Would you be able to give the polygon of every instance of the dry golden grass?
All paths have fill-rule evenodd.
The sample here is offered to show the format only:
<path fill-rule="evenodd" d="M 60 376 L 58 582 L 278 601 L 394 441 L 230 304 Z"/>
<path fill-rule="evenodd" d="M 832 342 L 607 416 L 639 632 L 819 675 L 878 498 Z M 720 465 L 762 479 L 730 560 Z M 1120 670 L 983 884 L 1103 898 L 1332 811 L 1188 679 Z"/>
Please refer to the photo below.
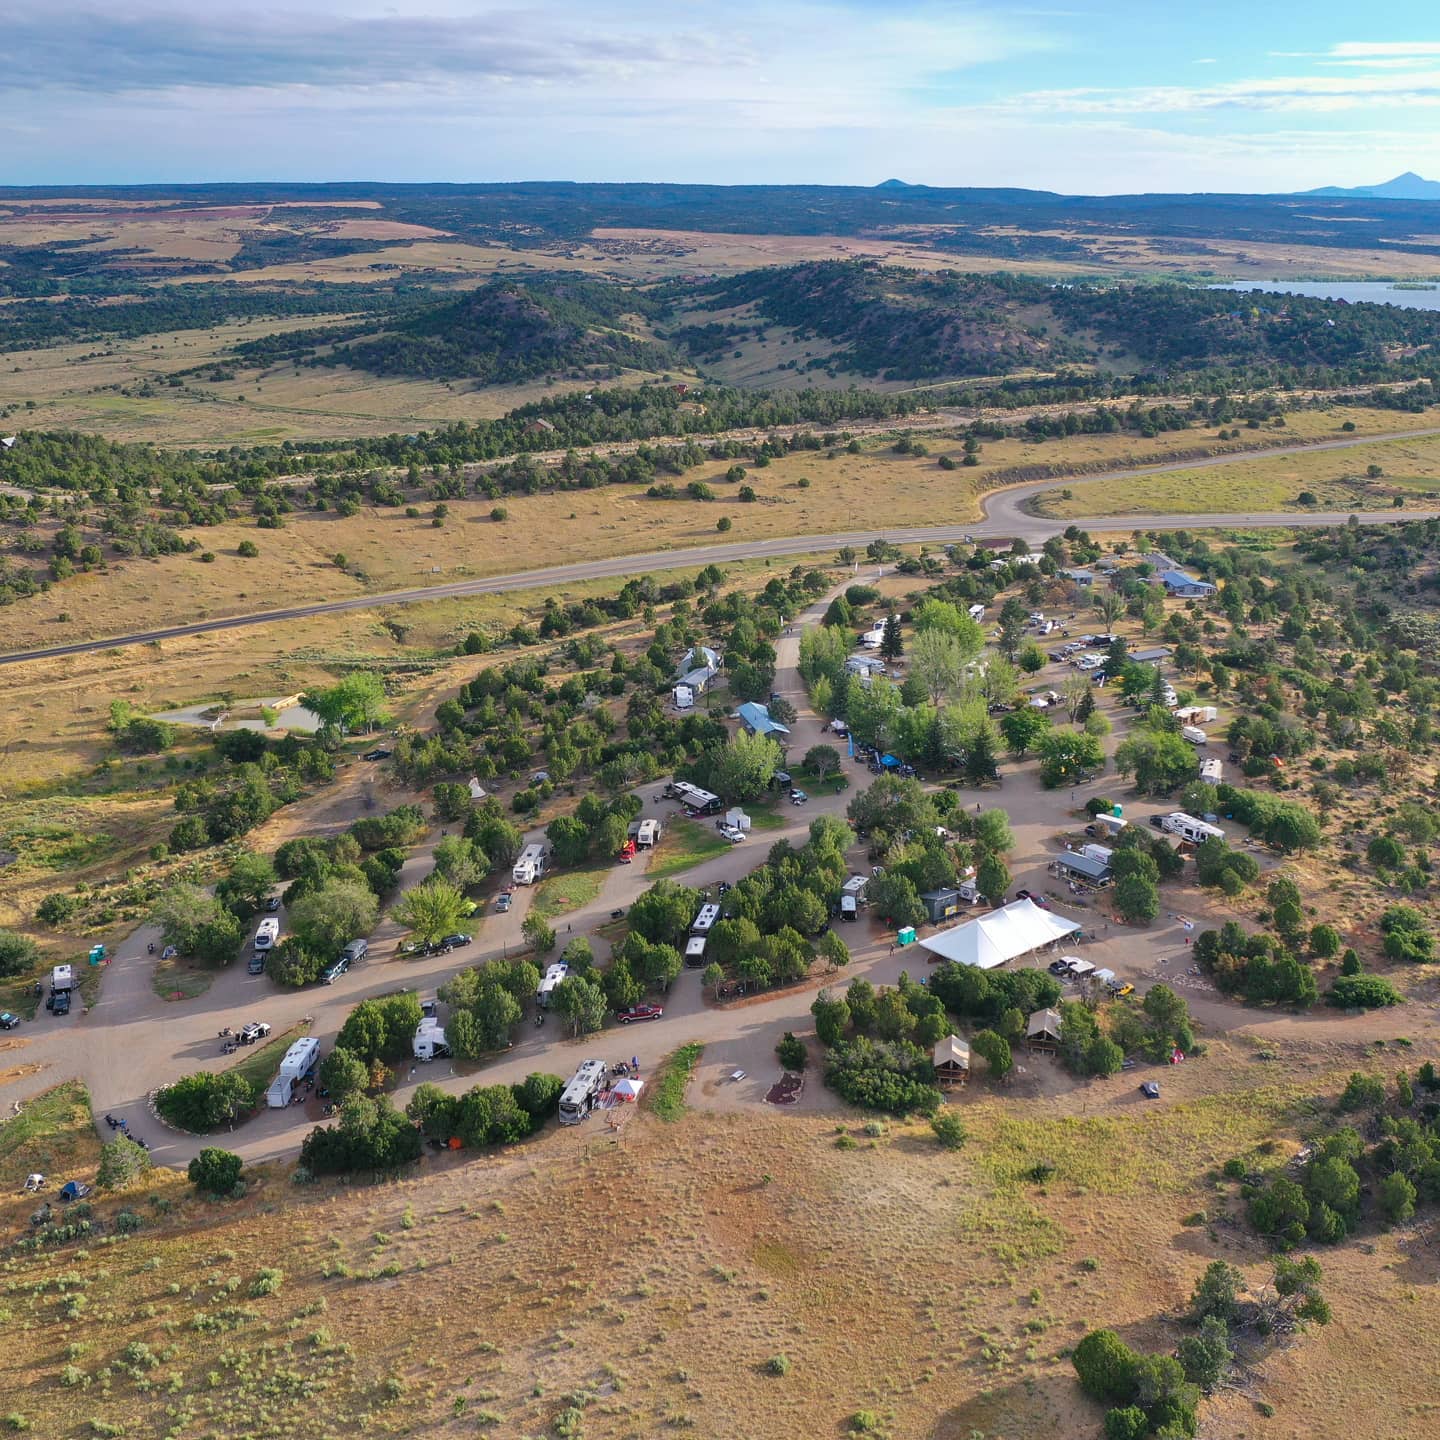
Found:
<path fill-rule="evenodd" d="M 1109 516 L 1146 513 L 1294 510 L 1298 515 L 1308 509 L 1384 509 L 1397 496 L 1414 500 L 1433 498 L 1440 489 L 1440 436 L 1385 441 L 1338 451 L 1271 457 L 1260 456 L 1223 467 L 1134 476 L 1073 487 L 1069 499 L 1052 490 L 1036 501 L 1041 513 L 1059 518 L 1103 514 Z M 1314 506 L 1300 505 L 1296 498 L 1304 490 L 1316 497 Z M 1384 475 L 1372 480 L 1366 476 L 1370 465 L 1379 465 Z"/>
<path fill-rule="evenodd" d="M 25 1414 L 38 1438 L 70 1434 L 78 1416 L 158 1434 L 167 1404 L 212 1427 L 263 1399 L 273 1425 L 314 1417 L 312 1386 L 323 1390 L 327 1428 L 452 1435 L 552 1435 L 574 1421 L 590 1440 L 670 1434 L 784 1440 L 839 1434 L 857 1409 L 876 1413 L 894 1440 L 1049 1439 L 1095 1432 L 1101 1414 L 1080 1395 L 1064 1351 L 1091 1327 L 1112 1324 L 1134 1344 L 1168 1351 L 1182 1331 L 1170 1321 L 1208 1260 L 1221 1256 L 1261 1278 L 1264 1255 L 1242 1228 L 1213 1222 L 1239 1204 L 1232 1185 L 1215 1186 L 1212 1167 L 1266 1136 L 1293 1137 L 1297 1100 L 1338 1080 L 1297 1053 L 1279 1090 L 1264 1082 L 1274 1069 L 1222 1046 L 1172 1083 L 1195 1098 L 1130 1112 L 1075 1144 L 1053 1102 L 972 1090 L 962 1101 L 972 1139 L 959 1154 L 941 1151 L 923 1125 L 885 1123 L 873 1141 L 851 1122 L 858 1149 L 836 1148 L 833 1115 L 691 1113 L 668 1125 L 640 1113 L 615 1141 L 598 1129 L 554 1131 L 504 1153 L 426 1159 L 415 1178 L 381 1188 L 324 1186 L 287 1193 L 282 1174 L 261 1170 L 241 1203 L 207 1205 L 160 1177 L 152 1187 L 176 1208 L 166 1217 L 133 1200 L 149 1224 L 118 1247 L 11 1260 L 11 1343 L 0 1363 L 0 1408 Z M 1405 1236 L 1369 1235 L 1321 1256 L 1336 1324 L 1257 1359 L 1240 1389 L 1203 1412 L 1227 1434 L 1262 1433 L 1253 1399 L 1276 1405 L 1278 1433 L 1322 1434 L 1338 1412 L 1356 1440 L 1424 1433 L 1431 1420 L 1427 1342 L 1440 1315 L 1435 1259 Z M 1047 1186 L 995 1180 L 992 1133 L 1023 1127 L 1025 1155 L 1058 1164 Z M 62 1270 L 87 1302 L 70 1318 L 54 1284 Z M 262 1268 L 285 1272 L 278 1295 L 250 1294 Z M 136 1342 L 166 1356 L 158 1366 L 122 1356 Z M 198 1314 L 235 1326 L 217 1337 L 195 1328 Z M 1092 1184 L 1113 1161 L 1124 1187 Z M 11 1228 L 24 1228 L 25 1201 L 9 1200 Z M 1209 1229 L 1180 1223 L 1198 1208 L 1210 1212 Z M 1164 1158 L 1159 1170 L 1130 1157 L 1153 1148 Z M 6 1161 L 17 1173 L 33 1152 L 20 1147 Z M 766 1373 L 775 1356 L 790 1362 L 784 1376 Z"/>

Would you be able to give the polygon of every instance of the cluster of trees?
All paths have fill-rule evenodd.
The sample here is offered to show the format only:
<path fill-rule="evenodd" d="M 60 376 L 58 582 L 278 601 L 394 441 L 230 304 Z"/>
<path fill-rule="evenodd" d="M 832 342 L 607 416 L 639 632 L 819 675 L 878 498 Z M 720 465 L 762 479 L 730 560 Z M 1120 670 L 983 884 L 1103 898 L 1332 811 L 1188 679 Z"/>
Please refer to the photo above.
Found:
<path fill-rule="evenodd" d="M 615 856 L 625 844 L 630 823 L 642 810 L 642 800 L 632 793 L 618 796 L 607 802 L 593 793 L 586 793 L 573 814 L 560 817 L 550 823 L 545 832 L 555 863 L 561 866 L 583 865 L 593 854 L 607 859 Z"/>
<path fill-rule="evenodd" d="M 173 804 L 182 817 L 169 833 L 168 848 L 180 853 L 234 840 L 262 824 L 277 808 L 301 797 L 303 783 L 333 779 L 334 763 L 331 745 L 324 736 L 305 741 L 291 735 L 271 744 L 260 732 L 239 729 L 217 733 L 213 746 L 227 766 L 216 776 L 205 774 L 176 786 Z M 118 736 L 145 733 L 154 722 L 121 714 Z"/>
<path fill-rule="evenodd" d="M 428 1082 L 420 1085 L 406 1106 L 406 1115 L 426 1137 L 446 1142 L 457 1139 L 469 1148 L 518 1143 L 543 1126 L 553 1112 L 565 1083 L 561 1076 L 533 1071 L 524 1081 L 511 1085 L 476 1086 L 461 1095 L 453 1095 Z"/>
<path fill-rule="evenodd" d="M 461 970 L 441 987 L 438 996 L 452 1008 L 445 1034 L 453 1054 L 459 1059 L 473 1060 L 506 1047 L 513 1027 L 523 1018 L 524 1007 L 534 999 L 541 977 L 533 961 L 523 958 L 495 960 Z"/>
<path fill-rule="evenodd" d="M 337 1035 L 334 1047 L 320 1066 L 320 1079 L 337 1104 L 368 1089 L 379 1089 L 388 1078 L 391 1065 L 410 1054 L 412 1038 L 422 1019 L 420 1003 L 413 992 L 405 991 L 392 995 L 363 1001 L 352 1010 Z"/>
<path fill-rule="evenodd" d="M 1314 850 L 1321 843 L 1322 831 L 1318 819 L 1308 807 L 1298 801 L 1286 800 L 1269 793 L 1222 784 L 1217 787 L 1218 799 L 1227 817 L 1234 818 L 1275 848 L 1287 852 Z"/>
<path fill-rule="evenodd" d="M 139 711 L 128 701 L 116 700 L 110 703 L 108 727 L 118 746 L 127 752 L 139 754 L 154 754 L 168 749 L 175 743 L 176 727 L 148 716 Z"/>
<path fill-rule="evenodd" d="M 314 1128 L 301 1144 L 300 1165 L 308 1175 L 368 1173 L 377 1176 L 391 1176 L 419 1159 L 423 1148 L 423 1132 L 385 1097 L 353 1095 L 340 1106 L 336 1125 Z"/>
<path fill-rule="evenodd" d="M 1440 1124 L 1433 1099 L 1421 1100 L 1421 1092 L 1433 1097 L 1440 1088 L 1440 1079 L 1433 1062 L 1425 1062 L 1413 1081 L 1406 1071 L 1398 1071 L 1390 1090 L 1379 1075 L 1352 1073 L 1336 1105 L 1340 1113 L 1362 1113 L 1366 1118 L 1364 1130 L 1346 1124 L 1317 1142 L 1297 1179 L 1283 1173 L 1269 1178 L 1248 1174 L 1242 1162 L 1235 1162 L 1252 1225 L 1279 1248 L 1288 1249 L 1307 1241 L 1336 1244 L 1356 1232 L 1370 1211 L 1390 1226 L 1411 1220 L 1419 1204 L 1440 1201 Z"/>
<path fill-rule="evenodd" d="M 1143 1440 L 1152 1434 L 1159 1440 L 1183 1440 L 1196 1434 L 1199 1401 L 1228 1379 L 1234 1360 L 1234 1340 L 1246 1330 L 1264 1336 L 1290 1332 L 1305 1324 L 1328 1325 L 1332 1314 L 1321 1290 L 1322 1269 L 1312 1257 L 1275 1259 L 1270 1281 L 1250 1294 L 1244 1274 L 1224 1261 L 1212 1261 L 1196 1284 L 1186 1318 L 1194 1330 L 1182 1338 L 1173 1356 L 1134 1351 L 1112 1329 L 1090 1331 L 1075 1348 L 1072 1359 L 1080 1384 L 1087 1394 L 1108 1407 L 1104 1424 L 1105 1440 Z"/>
<path fill-rule="evenodd" d="M 242 1075 L 234 1071 L 215 1073 L 201 1071 L 182 1078 L 156 1092 L 155 1106 L 162 1118 L 174 1127 L 194 1133 L 206 1133 L 244 1117 L 258 1102 L 259 1097 L 255 1087 Z"/>

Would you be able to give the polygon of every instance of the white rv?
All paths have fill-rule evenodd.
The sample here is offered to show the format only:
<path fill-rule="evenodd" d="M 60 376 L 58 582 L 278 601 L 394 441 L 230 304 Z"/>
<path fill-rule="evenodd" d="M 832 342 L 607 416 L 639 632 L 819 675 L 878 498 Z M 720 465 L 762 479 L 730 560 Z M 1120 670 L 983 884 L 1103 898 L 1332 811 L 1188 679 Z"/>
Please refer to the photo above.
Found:
<path fill-rule="evenodd" d="M 295 1087 L 311 1070 L 318 1059 L 320 1047 L 318 1039 L 310 1036 L 293 1042 L 282 1058 L 277 1076 L 267 1092 L 267 1105 L 271 1108 L 283 1108 L 290 1103 Z"/>
<path fill-rule="evenodd" d="M 692 936 L 687 941 L 684 954 L 684 963 L 689 968 L 701 968 L 706 964 L 705 955 L 707 940 L 705 936 Z"/>
<path fill-rule="evenodd" d="M 1216 758 L 1208 758 L 1200 761 L 1199 770 L 1199 775 L 1202 780 L 1218 785 L 1222 781 L 1223 769 L 1221 761 Z"/>
<path fill-rule="evenodd" d="M 415 1058 L 423 1062 L 428 1062 L 440 1057 L 449 1055 L 450 1051 L 444 1029 L 434 1017 L 427 1016 L 423 1019 L 413 1038 L 412 1051 Z"/>
<path fill-rule="evenodd" d="M 1205 732 L 1197 726 L 1186 725 L 1181 728 L 1180 733 L 1183 739 L 1194 745 L 1204 745 L 1208 743 L 1208 738 Z"/>
<path fill-rule="evenodd" d="M 604 1060 L 592 1059 L 582 1063 L 561 1094 L 558 1109 L 559 1122 L 563 1125 L 578 1124 L 586 1118 L 593 1107 L 608 1075 L 608 1066 Z"/>
<path fill-rule="evenodd" d="M 1183 812 L 1174 812 L 1163 817 L 1160 822 L 1161 829 L 1182 839 L 1198 845 L 1209 839 L 1224 839 L 1224 832 L 1219 828 Z"/>
<path fill-rule="evenodd" d="M 549 965 L 536 992 L 535 1004 L 542 1009 L 550 1005 L 555 991 L 568 976 L 568 964 L 562 961 Z"/>
<path fill-rule="evenodd" d="M 268 950 L 277 942 L 279 933 L 279 921 L 273 917 L 268 917 L 260 922 L 253 942 L 254 950 L 262 952 Z"/>
<path fill-rule="evenodd" d="M 512 875 L 515 883 L 526 885 L 534 884 L 544 873 L 545 865 L 545 847 L 537 842 L 526 846 L 514 864 Z"/>
<path fill-rule="evenodd" d="M 672 781 L 666 788 L 666 796 L 677 800 L 685 807 L 703 814 L 717 813 L 722 807 L 722 802 L 719 796 L 683 781 Z"/>
<path fill-rule="evenodd" d="M 720 906 L 716 904 L 704 904 L 701 908 L 690 928 L 692 935 L 707 936 L 720 918 Z"/>
<path fill-rule="evenodd" d="M 660 826 L 658 821 L 654 819 L 645 819 L 640 822 L 636 835 L 636 843 L 638 848 L 652 848 L 658 841 L 660 833 Z"/>

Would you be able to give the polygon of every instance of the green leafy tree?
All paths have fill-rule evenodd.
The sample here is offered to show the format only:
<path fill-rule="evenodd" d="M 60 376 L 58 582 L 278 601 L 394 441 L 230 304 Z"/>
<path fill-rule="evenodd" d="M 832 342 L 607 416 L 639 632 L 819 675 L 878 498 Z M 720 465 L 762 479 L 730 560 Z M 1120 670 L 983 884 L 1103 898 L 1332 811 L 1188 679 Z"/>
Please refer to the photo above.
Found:
<path fill-rule="evenodd" d="M 40 950 L 34 941 L 13 931 L 0 930 L 0 977 L 11 977 L 27 973 L 36 967 L 40 960 Z"/>
<path fill-rule="evenodd" d="M 1100 741 L 1090 734 L 1061 731 L 1042 736 L 1037 747 L 1040 763 L 1039 773 L 1041 782 L 1046 788 L 1057 788 L 1077 784 L 1104 768 L 1104 751 Z"/>
<path fill-rule="evenodd" d="M 910 673 L 937 708 L 946 699 L 959 691 L 964 677 L 967 658 L 960 643 L 952 634 L 940 629 L 927 629 L 917 634 L 911 647 Z"/>
<path fill-rule="evenodd" d="M 995 853 L 987 853 L 981 860 L 977 868 L 976 883 L 978 891 L 991 906 L 998 906 L 1004 903 L 1004 898 L 1012 882 L 1012 876 L 1003 860 Z"/>
<path fill-rule="evenodd" d="M 371 672 L 355 671 L 334 686 L 302 696 L 301 704 L 318 715 L 328 725 L 348 731 L 368 730 L 388 721 L 389 717 L 385 710 L 383 681 Z"/>
<path fill-rule="evenodd" d="M 1052 730 L 1051 723 L 1043 712 L 1027 704 L 1002 716 L 1000 722 L 1000 731 L 1013 757 L 1021 760 L 1034 749 Z"/>
<path fill-rule="evenodd" d="M 434 872 L 462 891 L 478 884 L 490 871 L 490 862 L 482 848 L 472 840 L 464 836 L 446 836 L 437 843 L 434 850 Z"/>
<path fill-rule="evenodd" d="M 255 913 L 276 883 L 278 878 L 273 861 L 268 856 L 246 852 L 236 857 L 228 874 L 216 887 L 217 897 L 226 902 L 243 919 Z"/>
<path fill-rule="evenodd" d="M 884 623 L 879 650 L 883 658 L 893 661 L 900 658 L 904 650 L 899 617 L 893 613 L 889 613 Z"/>
<path fill-rule="evenodd" d="M 1143 793 L 1164 794 L 1174 790 L 1194 777 L 1196 766 L 1194 750 L 1181 736 L 1172 732 L 1143 728 L 1134 732 L 1117 746 L 1114 757 L 1116 770 L 1123 775 L 1133 775 L 1137 789 Z"/>
<path fill-rule="evenodd" d="M 1237 1268 L 1221 1260 L 1211 1261 L 1196 1284 L 1191 1299 L 1191 1314 L 1197 1323 L 1212 1317 L 1227 1325 L 1235 1321 L 1240 1314 L 1240 1297 L 1244 1288 L 1244 1277 Z"/>
<path fill-rule="evenodd" d="M 126 1135 L 121 1135 L 101 1146 L 96 1183 L 101 1190 L 112 1191 L 125 1188 L 141 1175 L 152 1168 L 151 1155 L 146 1149 Z"/>
<path fill-rule="evenodd" d="M 1114 893 L 1117 912 L 1125 920 L 1131 923 L 1148 924 L 1159 912 L 1159 892 L 1154 882 L 1142 875 L 1136 874 L 1124 877 L 1116 883 Z"/>
<path fill-rule="evenodd" d="M 942 1109 L 931 1118 L 931 1128 L 939 1144 L 944 1148 L 951 1150 L 957 1150 L 963 1147 L 968 1137 L 965 1127 L 959 1115 L 953 1109 Z"/>
<path fill-rule="evenodd" d="M 198 1191 L 215 1196 L 227 1196 L 233 1193 L 239 1181 L 243 1166 L 242 1157 L 217 1147 L 205 1147 L 188 1163 L 187 1176 L 190 1182 Z"/>
<path fill-rule="evenodd" d="M 1135 1395 L 1137 1356 L 1114 1331 L 1103 1329 L 1088 1333 L 1075 1347 L 1072 1359 L 1080 1384 L 1087 1394 L 1103 1403 L 1128 1402 Z"/>
<path fill-rule="evenodd" d="M 553 951 L 557 942 L 556 932 L 541 915 L 531 912 L 522 923 L 522 933 L 537 955 L 546 955 Z"/>
<path fill-rule="evenodd" d="M 438 873 L 432 872 L 425 882 L 406 892 L 392 909 L 392 918 L 410 930 L 415 939 L 424 944 L 429 944 L 457 931 L 466 914 L 467 903 L 462 890 Z"/>
<path fill-rule="evenodd" d="M 835 747 L 827 744 L 819 744 L 806 751 L 803 762 L 804 768 L 818 780 L 823 780 L 830 776 L 839 772 L 841 765 L 841 757 Z"/>
<path fill-rule="evenodd" d="M 362 1094 L 369 1087 L 370 1067 L 359 1057 L 343 1047 L 337 1045 L 320 1063 L 318 1073 L 320 1085 L 329 1092 L 333 1103 L 339 1105 L 353 1095 Z"/>
<path fill-rule="evenodd" d="M 775 772 L 780 766 L 781 752 L 775 741 L 767 736 L 753 735 L 740 731 L 716 756 L 711 778 L 716 791 L 733 802 L 743 803 L 755 800 L 765 793 Z"/>
<path fill-rule="evenodd" d="M 567 1022 L 574 1036 L 598 1031 L 603 1024 L 607 1008 L 606 997 L 601 987 L 591 980 L 572 976 L 566 978 L 554 991 L 552 1006 Z"/>
<path fill-rule="evenodd" d="M 972 1050 L 986 1060 L 993 1078 L 997 1080 L 1003 1079 L 1013 1067 L 1013 1060 L 1010 1045 L 1005 1038 L 994 1031 L 986 1029 L 975 1033 L 971 1041 Z"/>
<path fill-rule="evenodd" d="M 355 880 L 337 878 L 325 881 L 317 890 L 303 896 L 291 906 L 289 915 L 292 931 L 307 948 L 333 956 L 352 940 L 368 936 L 375 927 L 379 909 L 378 900 L 369 886 Z"/>
<path fill-rule="evenodd" d="M 162 1117 L 177 1128 L 196 1133 L 203 1133 L 235 1120 L 252 1108 L 256 1102 L 255 1086 L 236 1070 L 218 1074 L 201 1071 L 180 1079 L 156 1092 L 155 1105 Z"/>
<path fill-rule="evenodd" d="M 845 996 L 834 996 L 827 990 L 821 990 L 810 1008 L 814 1019 L 818 1038 L 828 1049 L 843 1043 L 851 1018 L 850 1006 Z"/>

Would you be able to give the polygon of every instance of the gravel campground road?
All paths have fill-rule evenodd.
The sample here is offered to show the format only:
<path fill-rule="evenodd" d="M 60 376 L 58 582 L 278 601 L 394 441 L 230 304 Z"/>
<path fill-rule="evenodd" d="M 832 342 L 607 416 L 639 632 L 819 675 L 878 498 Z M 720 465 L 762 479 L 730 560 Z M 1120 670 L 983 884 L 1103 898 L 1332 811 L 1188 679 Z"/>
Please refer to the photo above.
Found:
<path fill-rule="evenodd" d="M 215 618 L 153 630 L 0 655 L 0 665 L 63 657 L 325 614 L 414 604 L 449 598 L 557 587 L 585 580 L 630 576 L 654 571 L 810 553 L 850 546 L 860 550 L 879 535 L 897 544 L 957 542 L 968 536 L 1018 538 L 1036 545 L 1070 525 L 1092 529 L 1157 530 L 1266 527 L 1311 528 L 1345 523 L 1353 512 L 1363 524 L 1390 523 L 1440 517 L 1440 511 L 1412 509 L 1357 512 L 1330 511 L 1297 513 L 1273 511 L 1076 517 L 1062 521 L 1030 514 L 1024 506 L 1038 494 L 1055 488 L 1082 486 L 1134 476 L 1213 468 L 1256 460 L 1256 452 L 1244 451 L 1197 461 L 1171 462 L 1068 477 L 1060 475 L 991 492 L 981 498 L 982 520 L 954 524 L 823 533 L 647 552 L 507 573 L 502 575 Z M 1344 449 L 1387 441 L 1440 435 L 1440 427 L 1272 448 L 1261 453 L 1267 458 Z"/>

